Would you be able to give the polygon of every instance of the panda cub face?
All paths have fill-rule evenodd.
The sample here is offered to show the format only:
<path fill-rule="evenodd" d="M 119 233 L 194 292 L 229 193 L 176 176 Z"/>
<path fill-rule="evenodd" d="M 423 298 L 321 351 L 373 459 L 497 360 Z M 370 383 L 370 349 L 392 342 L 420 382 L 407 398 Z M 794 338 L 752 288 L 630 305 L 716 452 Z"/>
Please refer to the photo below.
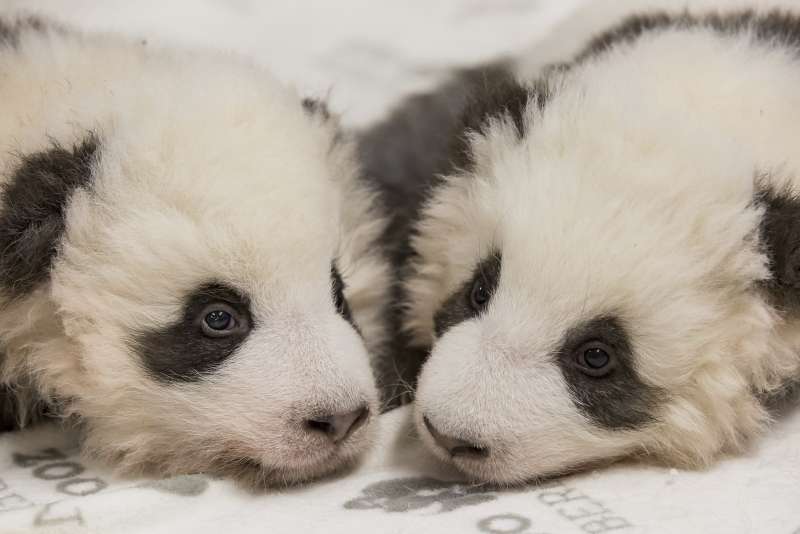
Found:
<path fill-rule="evenodd" d="M 428 210 L 431 234 L 421 234 L 415 244 L 426 260 L 426 274 L 408 281 L 416 311 L 428 304 L 433 287 L 426 275 L 435 271 L 440 289 L 428 316 L 434 337 L 430 356 L 420 375 L 416 401 L 416 417 L 421 436 L 437 454 L 476 479 L 510 484 L 563 473 L 597 461 L 640 452 L 666 453 L 670 461 L 700 462 L 725 439 L 735 416 L 745 425 L 760 417 L 760 409 L 732 361 L 765 339 L 759 329 L 769 324 L 769 309 L 746 285 L 762 275 L 763 263 L 754 250 L 742 244 L 751 240 L 758 219 L 744 205 L 729 207 L 707 222 L 680 208 L 681 198 L 646 198 L 617 189 L 607 192 L 584 185 L 579 190 L 562 178 L 570 169 L 572 153 L 559 162 L 537 161 L 537 170 L 554 179 L 541 190 L 511 183 L 513 175 L 494 178 L 471 177 L 471 185 L 444 186 Z M 448 220 L 448 243 L 434 236 L 434 219 L 446 208 L 456 218 Z M 713 233 L 723 226 L 731 233 L 722 244 Z M 592 181 L 603 171 L 593 170 Z M 624 179 L 616 168 L 614 178 Z M 488 206 L 502 206 L 499 213 Z"/>
<path fill-rule="evenodd" d="M 9 253 L 1 260 L 5 304 L 0 317 L 5 356 L 2 378 L 14 387 L 22 384 L 84 423 L 86 450 L 128 472 L 179 473 L 204 471 L 233 476 L 259 486 L 290 483 L 324 474 L 352 462 L 369 444 L 378 403 L 367 353 L 382 344 L 381 308 L 387 273 L 373 242 L 383 227 L 369 193 L 358 183 L 349 148 L 318 104 L 305 104 L 264 72 L 229 59 L 151 50 L 116 40 L 46 31 L 20 35 L 12 48 L 2 52 L 3 70 L 14 73 L 0 90 L 0 102 L 16 102 L 7 112 L 25 114 L 25 121 L 1 122 L 5 139 L 13 139 L 15 156 L 6 156 L 0 238 Z M 49 95 L 45 100 L 31 100 L 30 93 Z"/>
<path fill-rule="evenodd" d="M 795 183 L 784 176 L 796 176 L 800 161 L 783 137 L 798 124 L 784 114 L 798 102 L 786 92 L 797 79 L 794 51 L 781 51 L 752 13 L 737 18 L 741 36 L 685 19 L 656 19 L 657 24 L 630 24 L 640 32 L 661 25 L 654 35 L 553 72 L 534 84 L 501 79 L 496 93 L 475 105 L 480 115 L 455 137 L 454 167 L 437 183 L 416 224 L 405 323 L 418 345 L 433 346 L 419 377 L 414 417 L 421 437 L 435 453 L 477 480 L 511 484 L 568 472 L 593 463 L 634 454 L 651 454 L 674 465 L 704 465 L 721 452 L 740 449 L 769 420 L 761 400 L 798 376 L 797 253 L 798 206 Z M 766 88 L 756 82 L 730 86 L 723 99 L 717 91 L 744 68 L 753 68 L 775 82 Z M 676 50 L 690 50 L 696 61 L 689 66 Z M 658 65 L 657 72 L 640 66 Z"/>

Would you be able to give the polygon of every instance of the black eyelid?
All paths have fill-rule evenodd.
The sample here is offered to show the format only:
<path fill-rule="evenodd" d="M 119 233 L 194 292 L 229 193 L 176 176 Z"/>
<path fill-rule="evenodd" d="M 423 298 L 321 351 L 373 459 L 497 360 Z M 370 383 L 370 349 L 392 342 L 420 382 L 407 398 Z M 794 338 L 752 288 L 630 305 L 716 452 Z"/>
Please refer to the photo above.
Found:
<path fill-rule="evenodd" d="M 355 322 L 349 303 L 344 293 L 347 288 L 347 286 L 338 269 L 335 262 L 331 264 L 331 277 L 332 297 L 338 313 L 348 322 L 351 324 L 356 331 L 360 333 L 359 327 Z"/>
<path fill-rule="evenodd" d="M 600 348 L 608 348 L 615 351 L 618 350 L 614 343 L 601 338 L 591 337 L 584 341 L 576 344 L 576 350 L 578 350 L 586 348 L 590 345 L 596 345 Z"/>
<path fill-rule="evenodd" d="M 193 306 L 204 307 L 216 303 L 222 303 L 232 308 L 239 313 L 244 313 L 249 309 L 250 303 L 248 298 L 233 288 L 216 283 L 211 283 L 202 287 L 194 296 Z"/>
<path fill-rule="evenodd" d="M 631 351 L 630 343 L 625 332 L 624 324 L 618 317 L 611 315 L 602 315 L 567 332 L 564 343 L 561 350 L 567 354 L 573 353 L 584 346 L 594 342 L 607 346 L 615 351 L 627 353 Z"/>
<path fill-rule="evenodd" d="M 210 292 L 200 296 L 200 300 L 206 305 L 211 305 L 216 303 L 220 303 L 228 306 L 234 309 L 240 308 L 246 304 L 239 300 L 235 297 L 230 295 L 216 294 Z"/>
<path fill-rule="evenodd" d="M 482 261 L 477 264 L 472 280 L 472 287 L 480 280 L 484 282 L 485 288 L 491 298 L 495 292 L 500 273 L 501 256 L 496 252 L 492 252 Z"/>

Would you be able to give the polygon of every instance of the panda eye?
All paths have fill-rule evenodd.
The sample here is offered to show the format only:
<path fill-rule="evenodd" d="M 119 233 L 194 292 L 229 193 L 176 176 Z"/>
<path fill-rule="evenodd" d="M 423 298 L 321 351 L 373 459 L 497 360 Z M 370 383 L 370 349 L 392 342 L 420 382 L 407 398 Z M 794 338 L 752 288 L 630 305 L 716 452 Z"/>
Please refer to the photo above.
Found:
<path fill-rule="evenodd" d="M 203 334 L 209 337 L 225 337 L 240 331 L 245 325 L 237 312 L 229 305 L 222 303 L 216 303 L 206 307 L 202 313 L 201 327 Z"/>
<path fill-rule="evenodd" d="M 613 369 L 615 365 L 614 349 L 603 343 L 598 341 L 594 341 L 582 345 L 575 354 L 575 360 L 580 369 L 583 373 L 593 377 L 603 377 L 609 374 Z"/>
<path fill-rule="evenodd" d="M 337 268 L 334 265 L 331 270 L 331 276 L 333 292 L 333 299 L 337 312 L 348 321 L 352 322 L 352 314 L 347 300 L 344 295 L 345 285 L 343 280 Z"/>
<path fill-rule="evenodd" d="M 220 310 L 216 310 L 208 313 L 205 317 L 205 324 L 213 330 L 217 331 L 229 329 L 234 323 L 232 315 L 226 311 Z"/>
<path fill-rule="evenodd" d="M 476 312 L 480 312 L 484 310 L 488 304 L 491 297 L 491 291 L 486 281 L 482 276 L 478 276 L 472 286 L 469 297 L 470 307 Z"/>
<path fill-rule="evenodd" d="M 343 314 L 345 313 L 347 306 L 347 302 L 344 296 L 343 287 L 339 286 L 334 288 L 334 303 L 338 313 Z"/>

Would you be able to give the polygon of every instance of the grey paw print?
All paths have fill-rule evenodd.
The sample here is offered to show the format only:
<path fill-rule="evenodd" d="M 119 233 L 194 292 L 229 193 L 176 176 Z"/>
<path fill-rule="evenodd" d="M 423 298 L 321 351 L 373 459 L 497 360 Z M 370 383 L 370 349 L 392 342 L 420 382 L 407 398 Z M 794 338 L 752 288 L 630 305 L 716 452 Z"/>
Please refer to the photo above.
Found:
<path fill-rule="evenodd" d="M 198 496 L 205 492 L 209 484 L 208 480 L 202 475 L 197 474 L 195 475 L 181 475 L 166 479 L 149 482 L 139 485 L 139 487 L 155 489 L 156 490 L 181 496 L 190 497 Z"/>
<path fill-rule="evenodd" d="M 449 512 L 467 506 L 472 506 L 491 501 L 498 497 L 482 488 L 454 483 L 450 483 L 428 478 L 403 478 L 382 481 L 369 485 L 362 490 L 362 495 L 345 503 L 344 508 L 354 510 L 373 509 L 380 508 L 389 513 L 419 510 L 434 506 L 438 508 L 435 513 Z"/>

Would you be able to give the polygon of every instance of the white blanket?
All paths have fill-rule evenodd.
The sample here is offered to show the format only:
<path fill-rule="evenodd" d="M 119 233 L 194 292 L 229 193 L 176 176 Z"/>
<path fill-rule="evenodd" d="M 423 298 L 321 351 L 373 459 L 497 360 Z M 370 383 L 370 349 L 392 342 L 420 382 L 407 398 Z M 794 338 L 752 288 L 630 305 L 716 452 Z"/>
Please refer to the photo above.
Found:
<path fill-rule="evenodd" d="M 192 474 L 159 481 L 115 478 L 107 469 L 85 463 L 78 455 L 73 437 L 53 426 L 0 436 L 0 532 L 35 531 L 74 532 L 212 533 L 231 532 L 300 533 L 426 533 L 438 532 L 586 534 L 608 532 L 631 533 L 735 533 L 800 534 L 800 410 L 782 419 L 749 455 L 724 460 L 707 472 L 687 472 L 629 462 L 525 488 L 505 490 L 447 482 L 458 477 L 426 453 L 409 427 L 409 408 L 402 408 L 381 417 L 381 441 L 355 472 L 299 488 L 254 495 L 237 488 L 230 482 Z"/>
<path fill-rule="evenodd" d="M 407 424 L 408 409 L 401 409 L 381 417 L 381 440 L 357 470 L 349 475 L 286 491 L 252 495 L 226 481 L 195 475 L 162 480 L 124 479 L 113 476 L 109 469 L 80 460 L 74 436 L 52 425 L 0 436 L 0 532 L 202 532 L 332 533 L 385 532 L 536 533 L 664 532 L 800 534 L 800 409 L 778 421 L 767 437 L 747 455 L 725 460 L 706 472 L 684 472 L 630 462 L 536 486 L 504 491 L 449 482 L 458 476 L 438 464 L 421 448 Z M 408 0 L 390 3 L 373 0 L 294 0 L 290 2 L 246 0 L 70 0 L 0 0 L 2 11 L 24 8 L 45 13 L 85 28 L 126 32 L 150 40 L 237 51 L 267 65 L 306 94 L 326 94 L 349 125 L 359 125 L 379 116 L 402 95 L 431 86 L 448 66 L 472 63 L 528 48 L 583 0 Z"/>

